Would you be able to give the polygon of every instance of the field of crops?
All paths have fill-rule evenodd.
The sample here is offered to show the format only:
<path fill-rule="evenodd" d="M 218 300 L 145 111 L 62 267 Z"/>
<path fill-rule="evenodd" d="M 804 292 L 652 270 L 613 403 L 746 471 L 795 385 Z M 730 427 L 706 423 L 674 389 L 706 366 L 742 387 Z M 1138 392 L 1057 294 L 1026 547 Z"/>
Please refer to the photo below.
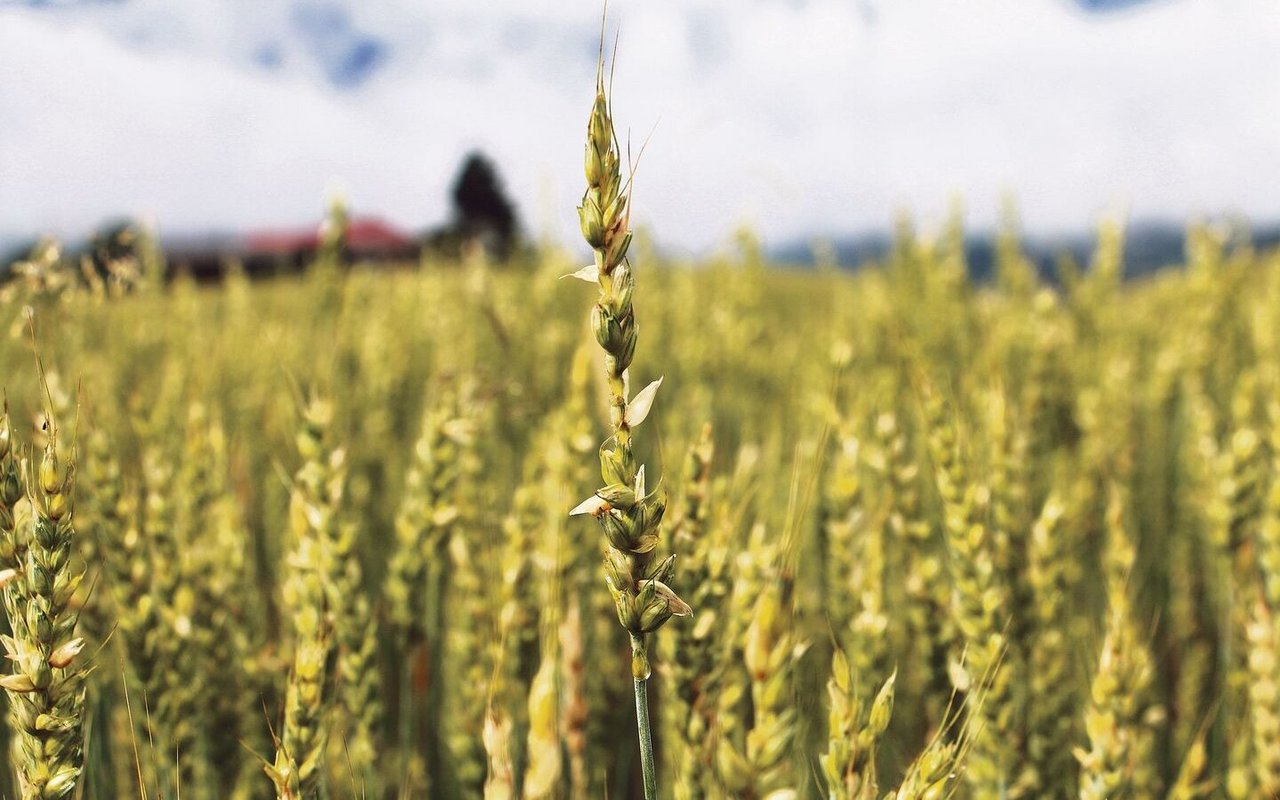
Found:
<path fill-rule="evenodd" d="M 969 286 L 954 234 L 931 242 L 904 230 L 888 262 L 860 273 L 774 271 L 752 252 L 696 265 L 664 265 L 633 244 L 638 341 L 629 390 L 665 378 L 634 444 L 656 504 L 666 503 L 653 563 L 677 555 L 666 584 L 694 609 L 647 636 L 659 796 L 687 798 L 1072 797 L 1273 797 L 1280 784 L 1280 261 L 1192 230 L 1186 265 L 1139 285 L 1120 283 L 1119 231 L 1104 228 L 1094 263 L 1053 289 L 1039 284 L 1011 239 L 1001 251 L 997 286 Z M 70 783 L 86 798 L 415 797 L 627 798 L 640 795 L 631 649 L 606 585 L 601 526 L 568 512 L 600 487 L 599 451 L 611 429 L 606 374 L 586 319 L 596 291 L 567 275 L 583 260 L 547 253 L 537 263 L 338 267 L 324 257 L 300 278 L 159 286 L 136 276 L 88 285 L 49 262 L 4 290 L 1 363 L 10 407 L 0 466 L 5 602 L 11 620 L 7 796 L 56 797 Z M 47 394 L 39 381 L 32 337 L 47 372 Z"/>

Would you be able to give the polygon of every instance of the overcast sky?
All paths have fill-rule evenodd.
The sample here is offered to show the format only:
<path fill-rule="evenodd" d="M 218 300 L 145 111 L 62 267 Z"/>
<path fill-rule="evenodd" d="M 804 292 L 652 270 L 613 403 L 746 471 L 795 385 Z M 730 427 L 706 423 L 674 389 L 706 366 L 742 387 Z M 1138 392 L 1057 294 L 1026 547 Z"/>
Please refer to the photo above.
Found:
<path fill-rule="evenodd" d="M 1280 219 L 1280 4 L 1275 0 L 1152 0 L 1120 10 L 1093 12 L 1066 0 L 612 0 L 609 33 L 620 32 L 613 110 L 636 146 L 653 132 L 636 184 L 636 217 L 664 243 L 695 251 L 717 246 L 745 222 L 775 243 L 794 237 L 882 228 L 902 209 L 931 225 L 962 195 L 972 227 L 990 227 L 1006 194 L 1016 197 L 1028 230 L 1083 231 L 1108 211 L 1175 220 L 1233 212 L 1261 222 Z M 168 232 L 307 224 L 317 219 L 329 191 L 342 189 L 358 214 L 381 216 L 413 230 L 442 221 L 448 212 L 448 186 L 465 152 L 478 147 L 493 156 L 530 230 L 572 241 L 581 186 L 581 148 L 591 96 L 600 5 L 598 0 L 350 0 L 122 0 L 98 2 L 0 0 L 0 238 L 46 230 L 74 237 L 113 215 L 142 214 Z"/>

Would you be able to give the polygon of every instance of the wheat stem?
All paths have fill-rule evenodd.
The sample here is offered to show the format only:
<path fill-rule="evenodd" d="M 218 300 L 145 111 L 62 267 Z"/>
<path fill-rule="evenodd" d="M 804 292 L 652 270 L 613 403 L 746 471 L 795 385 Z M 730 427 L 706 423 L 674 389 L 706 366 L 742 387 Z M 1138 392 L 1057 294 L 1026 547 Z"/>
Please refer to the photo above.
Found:
<path fill-rule="evenodd" d="M 657 800 L 656 771 L 652 740 L 648 698 L 647 679 L 633 679 L 636 708 L 639 744 L 640 748 L 645 800 Z M 643 647 L 643 643 L 637 641 L 639 637 L 633 637 L 633 651 L 638 647 Z"/>

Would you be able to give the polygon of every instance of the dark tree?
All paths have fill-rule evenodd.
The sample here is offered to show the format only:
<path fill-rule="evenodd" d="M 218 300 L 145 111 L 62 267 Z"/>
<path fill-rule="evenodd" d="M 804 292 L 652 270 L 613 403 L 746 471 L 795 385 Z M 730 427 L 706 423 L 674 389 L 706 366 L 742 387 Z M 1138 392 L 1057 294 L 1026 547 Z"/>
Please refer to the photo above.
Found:
<path fill-rule="evenodd" d="M 456 230 L 464 239 L 479 240 L 496 258 L 505 258 L 512 253 L 519 230 L 519 226 L 514 207 L 505 194 L 499 177 L 491 162 L 482 154 L 473 151 L 466 159 L 452 190 Z"/>
<path fill-rule="evenodd" d="M 139 241 L 139 228 L 135 221 L 121 218 L 103 226 L 91 237 L 89 244 L 90 254 L 101 271 L 105 271 L 106 265 L 113 261 L 136 258 Z"/>

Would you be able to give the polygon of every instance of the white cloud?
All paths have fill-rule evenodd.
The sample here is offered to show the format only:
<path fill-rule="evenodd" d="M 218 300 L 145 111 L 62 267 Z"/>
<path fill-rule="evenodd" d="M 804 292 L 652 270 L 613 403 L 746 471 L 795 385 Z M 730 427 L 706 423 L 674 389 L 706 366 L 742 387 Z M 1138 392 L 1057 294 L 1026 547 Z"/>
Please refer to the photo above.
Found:
<path fill-rule="evenodd" d="M 1124 203 L 1134 216 L 1174 217 L 1237 210 L 1262 218 L 1280 218 L 1280 197 L 1266 177 L 1280 174 L 1280 8 L 1271 0 L 1167 0 L 1113 15 L 1085 15 L 1065 0 L 895 0 L 870 6 L 839 0 L 650 0 L 612 4 L 610 21 L 621 26 L 615 112 L 636 145 L 657 125 L 638 178 L 637 216 L 663 240 L 696 249 L 714 245 L 745 219 L 771 238 L 882 226 L 903 207 L 937 220 L 960 192 L 976 225 L 991 224 L 1006 192 L 1016 192 L 1027 226 L 1042 229 L 1086 227 L 1100 211 Z M 536 0 L 432 3 L 386 0 L 350 6 L 353 27 L 387 42 L 387 67 L 356 89 L 335 90 L 296 38 L 285 2 L 135 0 L 129 4 L 54 11 L 0 9 L 0 234 L 46 228 L 74 234 L 115 213 L 147 213 L 170 230 L 304 222 L 316 218 L 329 187 L 344 186 L 356 207 L 416 228 L 445 217 L 448 183 L 465 150 L 478 145 L 493 154 L 529 225 L 572 239 L 580 179 L 580 143 L 590 96 L 597 5 Z M 262 42 L 280 42 L 285 56 L 278 72 L 257 68 L 252 55 Z"/>

